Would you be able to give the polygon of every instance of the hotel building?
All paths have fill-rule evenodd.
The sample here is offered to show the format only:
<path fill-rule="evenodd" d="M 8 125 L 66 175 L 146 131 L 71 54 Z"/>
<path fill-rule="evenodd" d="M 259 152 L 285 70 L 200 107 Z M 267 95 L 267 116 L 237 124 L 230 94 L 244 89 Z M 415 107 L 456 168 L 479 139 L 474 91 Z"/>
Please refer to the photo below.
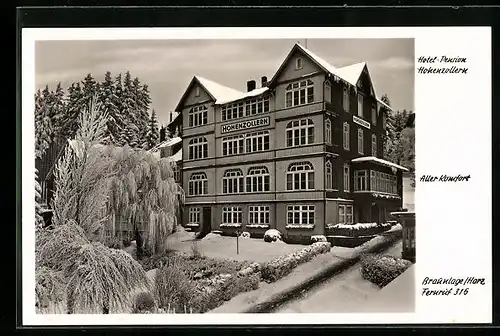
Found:
<path fill-rule="evenodd" d="M 246 231 L 257 237 L 270 228 L 278 229 L 289 241 L 308 239 L 312 235 L 328 235 L 328 224 L 345 223 L 383 222 L 388 220 L 390 212 L 400 210 L 402 205 L 402 172 L 407 169 L 383 159 L 383 145 L 385 130 L 385 109 L 391 109 L 377 98 L 367 65 L 363 62 L 340 68 L 336 68 L 299 44 L 295 44 L 272 78 L 262 77 L 258 88 L 255 80 L 247 81 L 247 92 L 241 92 L 198 76 L 194 76 L 175 109 L 179 114 L 172 123 L 177 126 L 182 137 L 182 161 L 181 182 L 186 194 L 186 201 L 182 221 L 184 225 L 203 231 L 220 231 L 231 234 L 238 230 Z"/>

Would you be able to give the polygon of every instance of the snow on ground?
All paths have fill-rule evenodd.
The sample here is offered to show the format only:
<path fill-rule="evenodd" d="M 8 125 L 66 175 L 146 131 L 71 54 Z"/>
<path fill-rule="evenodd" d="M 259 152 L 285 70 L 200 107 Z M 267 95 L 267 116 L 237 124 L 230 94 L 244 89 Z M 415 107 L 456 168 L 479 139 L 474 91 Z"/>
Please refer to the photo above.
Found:
<path fill-rule="evenodd" d="M 237 254 L 237 246 L 236 237 L 222 236 L 211 233 L 202 239 L 197 241 L 194 240 L 194 233 L 187 232 L 182 229 L 175 233 L 168 238 L 167 243 L 169 249 L 178 251 L 190 254 L 192 249 L 193 243 L 197 244 L 198 248 L 202 254 L 207 257 L 223 259 L 232 259 L 242 261 L 248 261 L 265 262 L 280 256 L 291 253 L 306 247 L 305 245 L 280 243 L 276 242 L 268 243 L 261 239 L 254 238 L 244 239 L 239 239 L 238 243 L 239 247 L 239 254 Z"/>
<path fill-rule="evenodd" d="M 276 313 L 347 313 L 358 312 L 366 309 L 366 302 L 382 290 L 378 286 L 362 278 L 360 270 L 362 265 L 358 263 L 345 271 L 331 278 L 326 282 L 307 292 L 301 297 L 284 305 L 277 310 Z M 381 254 L 390 255 L 397 257 L 401 257 L 402 242 L 400 241 Z M 381 313 L 383 308 L 378 307 Z M 374 310 L 377 308 L 372 305 Z"/>

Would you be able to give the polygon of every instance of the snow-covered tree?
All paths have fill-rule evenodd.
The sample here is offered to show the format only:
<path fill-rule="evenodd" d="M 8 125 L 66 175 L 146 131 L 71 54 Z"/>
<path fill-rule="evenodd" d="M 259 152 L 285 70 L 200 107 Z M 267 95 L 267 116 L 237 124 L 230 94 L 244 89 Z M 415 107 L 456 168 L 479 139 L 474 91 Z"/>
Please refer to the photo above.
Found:
<path fill-rule="evenodd" d="M 107 135 L 106 144 L 119 145 L 121 144 L 120 140 L 124 131 L 125 126 L 123 119 L 120 114 L 119 105 L 117 92 L 114 81 L 109 71 L 105 73 L 104 79 L 99 88 L 99 101 L 103 106 L 104 111 L 106 111 L 108 115 L 107 128 Z"/>
<path fill-rule="evenodd" d="M 149 123 L 149 129 L 146 137 L 147 143 L 147 145 L 145 149 L 149 149 L 154 147 L 154 146 L 158 144 L 160 136 L 159 132 L 158 123 L 155 110 L 153 108 L 151 115 L 151 117 Z"/>
<path fill-rule="evenodd" d="M 48 114 L 48 110 L 41 92 L 38 90 L 35 95 L 35 157 L 40 159 L 48 148 L 52 140 L 51 133 L 52 135 L 52 128 L 50 116 Z"/>
<path fill-rule="evenodd" d="M 42 215 L 42 208 L 41 201 L 42 195 L 41 197 L 42 191 L 38 177 L 38 171 L 35 167 L 35 224 L 37 228 L 41 228 L 43 225 L 44 221 Z"/>
<path fill-rule="evenodd" d="M 62 117 L 60 121 L 60 125 L 61 129 L 60 133 L 63 139 L 70 139 L 74 137 L 79 126 L 79 122 L 81 111 L 85 110 L 86 100 L 84 94 L 81 87 L 80 82 L 71 84 L 68 90 L 68 97 L 66 106 L 66 110 Z"/>
<path fill-rule="evenodd" d="M 126 252 L 109 248 L 101 243 L 108 219 L 108 195 L 113 177 L 116 172 L 112 169 L 114 164 L 113 158 L 101 143 L 105 136 L 104 127 L 107 121 L 107 113 L 94 103 L 98 100 L 94 97 L 84 113 L 80 113 L 80 126 L 73 140 L 69 141 L 62 157 L 57 164 L 54 172 L 56 188 L 53 204 L 54 213 L 53 222 L 54 228 L 38 230 L 36 236 L 36 251 L 37 297 L 42 293 L 47 293 L 46 283 L 48 278 L 54 279 L 58 277 L 45 277 L 40 274 L 60 274 L 64 284 L 64 295 L 68 313 L 80 312 L 84 313 L 100 311 L 107 313 L 114 309 L 128 305 L 133 291 L 139 286 L 147 287 L 151 285 L 143 268 Z"/>

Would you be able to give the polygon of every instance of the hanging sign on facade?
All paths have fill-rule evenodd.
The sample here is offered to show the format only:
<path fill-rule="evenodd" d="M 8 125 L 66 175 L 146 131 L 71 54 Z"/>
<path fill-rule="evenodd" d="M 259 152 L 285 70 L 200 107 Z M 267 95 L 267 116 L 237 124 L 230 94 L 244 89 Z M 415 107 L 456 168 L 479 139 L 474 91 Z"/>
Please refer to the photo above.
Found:
<path fill-rule="evenodd" d="M 353 115 L 353 122 L 354 122 L 368 129 L 370 129 L 370 123 L 366 121 L 365 120 Z"/>

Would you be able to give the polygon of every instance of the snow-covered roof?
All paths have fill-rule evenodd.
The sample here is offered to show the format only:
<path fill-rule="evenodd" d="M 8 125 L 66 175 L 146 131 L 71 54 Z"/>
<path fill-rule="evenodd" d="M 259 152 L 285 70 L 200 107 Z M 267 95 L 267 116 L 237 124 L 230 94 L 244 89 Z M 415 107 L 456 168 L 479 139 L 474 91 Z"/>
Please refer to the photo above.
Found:
<path fill-rule="evenodd" d="M 351 85 L 356 87 L 358 81 L 362 73 L 364 68 L 367 66 L 367 62 L 361 62 L 338 68 L 332 65 L 328 62 L 311 51 L 298 43 L 296 43 L 295 46 L 308 56 L 325 70 L 331 74 L 341 79 Z M 378 98 L 377 97 L 377 101 L 387 108 L 391 110 L 393 109 Z M 372 87 L 376 97 L 376 90 L 372 81 Z"/>
<path fill-rule="evenodd" d="M 182 159 L 182 149 L 179 149 L 174 155 L 170 156 L 170 160 L 171 159 L 176 162 L 181 161 Z"/>
<path fill-rule="evenodd" d="M 251 91 L 247 92 L 241 93 L 241 95 L 235 99 L 234 98 L 230 100 L 217 100 L 216 103 L 218 105 L 229 103 L 234 101 L 252 97 L 258 96 L 264 93 L 270 89 L 267 87 L 260 87 L 262 88 L 257 88 Z"/>
<path fill-rule="evenodd" d="M 172 119 L 173 120 L 169 121 L 169 123 L 167 125 L 167 126 L 174 122 L 176 119 L 180 114 L 179 112 L 173 111 L 172 113 L 171 111 Z"/>
<path fill-rule="evenodd" d="M 158 144 L 149 150 L 149 151 L 153 152 L 165 147 L 169 147 L 174 145 L 182 141 L 182 138 L 178 137 L 173 137 L 175 138 L 168 139 Z"/>
<path fill-rule="evenodd" d="M 408 169 L 402 166 L 396 164 L 389 161 L 385 160 L 372 156 L 367 156 L 369 157 L 361 157 L 350 160 L 353 162 L 373 162 L 386 166 L 404 171 L 409 171 Z"/>
<path fill-rule="evenodd" d="M 220 102 L 229 101 L 240 99 L 245 93 L 228 87 L 207 79 L 200 76 L 195 76 L 199 83 L 208 91 L 210 95 L 212 95 L 218 105 Z"/>

